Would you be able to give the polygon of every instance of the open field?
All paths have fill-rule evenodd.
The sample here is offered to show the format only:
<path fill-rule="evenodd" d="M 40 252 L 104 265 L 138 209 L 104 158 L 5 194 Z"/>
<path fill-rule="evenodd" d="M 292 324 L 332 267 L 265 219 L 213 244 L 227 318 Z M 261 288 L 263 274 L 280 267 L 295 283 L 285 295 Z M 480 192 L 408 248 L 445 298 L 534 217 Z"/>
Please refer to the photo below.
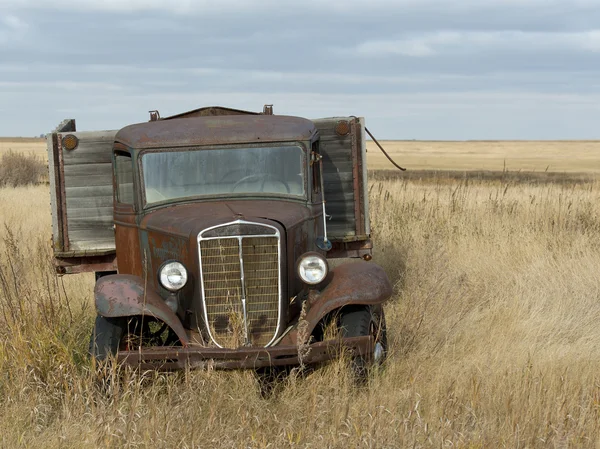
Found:
<path fill-rule="evenodd" d="M 394 299 L 386 306 L 391 352 L 386 368 L 361 389 L 352 388 L 343 362 L 331 364 L 305 377 L 292 377 L 275 397 L 263 399 L 251 373 L 203 371 L 160 375 L 127 373 L 113 379 L 108 395 L 99 388 L 98 377 L 85 356 L 94 313 L 92 299 L 93 277 L 89 275 L 54 277 L 49 265 L 50 216 L 48 186 L 0 189 L 0 348 L 0 447 L 92 448 L 99 447 L 455 447 L 472 448 L 507 447 L 600 447 L 600 196 L 600 180 L 533 183 L 506 176 L 496 179 L 427 178 L 375 180 L 370 183 L 371 214 L 376 251 L 374 261 L 384 267 L 395 285 Z M 584 168 L 573 162 L 573 173 Z M 440 160 L 455 160 L 451 152 Z"/>
<path fill-rule="evenodd" d="M 420 141 L 382 141 L 382 146 L 398 164 L 411 170 L 496 171 L 571 172 L 600 173 L 600 141 L 476 141 L 454 142 Z M 368 163 L 370 169 L 393 169 L 393 167 L 372 141 L 367 141 Z"/>
<path fill-rule="evenodd" d="M 526 171 L 541 173 L 547 172 L 576 174 L 580 173 L 591 174 L 600 174 L 600 141 L 492 141 L 488 142 L 478 141 L 452 142 L 430 141 L 381 141 L 382 146 L 396 162 L 412 171 L 482 171 L 501 172 L 507 170 L 511 172 Z M 7 150 L 32 152 L 46 158 L 46 139 L 10 138 L 0 138 L 0 153 Z M 368 168 L 376 170 L 395 170 L 372 141 L 367 141 Z"/>
<path fill-rule="evenodd" d="M 45 156 L 46 152 L 46 139 L 30 138 L 0 138 L 0 154 L 5 151 L 9 151 L 9 150 L 21 152 L 31 152 L 37 155 Z"/>

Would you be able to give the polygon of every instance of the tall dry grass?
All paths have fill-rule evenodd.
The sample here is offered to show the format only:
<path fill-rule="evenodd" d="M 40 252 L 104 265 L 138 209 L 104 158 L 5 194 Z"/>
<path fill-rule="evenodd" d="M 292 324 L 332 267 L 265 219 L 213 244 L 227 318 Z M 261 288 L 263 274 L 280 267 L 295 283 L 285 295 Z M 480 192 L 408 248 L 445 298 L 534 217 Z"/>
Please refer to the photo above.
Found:
<path fill-rule="evenodd" d="M 65 277 L 64 283 L 52 276 L 48 264 L 49 214 L 45 187 L 0 190 L 0 210 L 15 211 L 3 217 L 0 273 L 8 284 L 0 289 L 0 408 L 0 446 L 5 447 L 459 447 L 597 447 L 600 440 L 600 236 L 600 183 L 566 185 L 460 181 L 424 182 L 399 180 L 372 183 L 370 196 L 377 262 L 384 265 L 398 292 L 386 308 L 391 351 L 387 367 L 364 388 L 353 388 L 343 362 L 335 362 L 305 377 L 291 377 L 275 397 L 263 398 L 251 373 L 202 371 L 167 374 L 121 372 L 105 388 L 85 356 L 92 317 L 90 276 Z"/>

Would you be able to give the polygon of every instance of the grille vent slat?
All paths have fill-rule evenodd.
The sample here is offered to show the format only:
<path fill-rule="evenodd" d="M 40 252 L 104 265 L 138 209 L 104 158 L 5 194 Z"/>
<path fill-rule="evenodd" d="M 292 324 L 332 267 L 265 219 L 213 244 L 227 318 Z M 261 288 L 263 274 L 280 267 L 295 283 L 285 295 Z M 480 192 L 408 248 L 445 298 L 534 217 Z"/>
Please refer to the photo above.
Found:
<path fill-rule="evenodd" d="M 279 240 L 277 235 L 255 235 L 251 236 L 230 236 L 219 238 L 199 239 L 204 299 L 210 332 L 215 342 L 222 347 L 235 348 L 244 345 L 246 332 L 242 304 L 242 296 L 245 291 L 246 299 L 247 332 L 249 343 L 253 346 L 266 346 L 274 337 L 277 331 L 279 316 Z M 240 262 L 240 252 L 243 260 L 244 287 L 242 285 L 242 268 Z"/>

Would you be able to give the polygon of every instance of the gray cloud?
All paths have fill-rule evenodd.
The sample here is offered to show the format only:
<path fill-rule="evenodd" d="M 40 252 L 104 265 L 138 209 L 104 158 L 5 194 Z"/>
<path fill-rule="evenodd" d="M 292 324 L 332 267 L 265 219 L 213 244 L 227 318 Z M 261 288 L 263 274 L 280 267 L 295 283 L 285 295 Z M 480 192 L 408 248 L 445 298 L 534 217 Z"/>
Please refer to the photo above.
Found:
<path fill-rule="evenodd" d="M 344 114 L 366 115 L 370 128 L 382 138 L 464 139 L 477 138 L 598 138 L 600 49 L 600 4 L 590 0 L 483 0 L 447 1 L 443 0 L 307 1 L 239 1 L 77 0 L 0 0 L 0 78 L 0 135 L 32 135 L 47 131 L 68 115 L 77 118 L 80 129 L 117 128 L 128 123 L 145 120 L 149 109 L 159 109 L 164 115 L 211 104 L 259 110 L 263 103 L 274 103 L 277 112 L 313 117 Z"/>
<path fill-rule="evenodd" d="M 415 36 L 409 36 L 395 40 L 389 40 L 369 41 L 361 44 L 356 48 L 359 54 L 371 56 L 394 54 L 417 57 L 430 57 L 441 53 L 460 54 L 471 54 L 489 51 L 508 50 L 517 50 L 521 52 L 542 52 L 553 53 L 560 50 L 596 53 L 600 53 L 600 29 L 575 32 L 559 32 L 497 31 L 438 31 Z"/>

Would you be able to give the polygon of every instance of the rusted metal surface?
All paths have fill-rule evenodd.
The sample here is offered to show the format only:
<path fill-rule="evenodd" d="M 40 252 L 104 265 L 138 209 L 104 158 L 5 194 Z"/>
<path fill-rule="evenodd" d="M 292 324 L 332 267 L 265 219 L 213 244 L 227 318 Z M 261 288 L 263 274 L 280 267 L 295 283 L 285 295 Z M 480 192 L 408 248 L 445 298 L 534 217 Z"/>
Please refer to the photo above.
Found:
<path fill-rule="evenodd" d="M 272 221 L 283 224 L 287 230 L 305 221 L 312 219 L 311 214 L 305 203 L 291 201 L 279 200 L 224 200 L 220 201 L 195 202 L 177 205 L 166 208 L 157 209 L 147 213 L 141 220 L 140 228 L 175 234 L 186 238 L 207 228 L 237 219 L 243 219 L 271 224 Z"/>
<path fill-rule="evenodd" d="M 353 165 L 352 168 L 354 199 L 355 231 L 357 235 L 364 235 L 364 216 L 362 213 L 362 199 L 360 193 L 362 189 L 362 167 L 358 164 L 360 152 L 359 145 L 359 133 L 360 129 L 357 125 L 357 119 L 352 120 L 350 125 L 351 133 L 351 149 Z"/>
<path fill-rule="evenodd" d="M 186 348 L 174 347 L 151 347 L 128 351 L 119 351 L 117 357 L 120 362 L 143 369 L 174 370 L 188 368 L 198 368 L 211 367 L 221 369 L 259 368 L 269 366 L 299 365 L 300 361 L 298 352 L 299 348 L 293 345 L 279 346 L 268 348 L 243 348 L 232 350 L 191 345 Z M 311 364 L 333 359 L 338 356 L 342 350 L 348 351 L 353 355 L 367 356 L 373 349 L 373 338 L 369 336 L 348 338 L 340 340 L 330 340 L 309 345 L 308 349 L 302 357 L 302 363 Z"/>
<path fill-rule="evenodd" d="M 107 271 L 117 270 L 117 261 L 116 254 L 113 253 L 100 256 L 59 257 L 54 258 L 54 264 L 57 274 L 71 274 L 88 272 Z"/>
<path fill-rule="evenodd" d="M 184 118 L 214 116 L 241 115 L 257 115 L 260 113 L 254 112 L 224 107 L 216 106 L 212 106 L 208 107 L 204 107 L 167 117 L 160 119 L 163 120 L 168 120 L 182 118 Z"/>
<path fill-rule="evenodd" d="M 206 317 L 202 292 L 202 279 L 200 273 L 200 259 L 198 237 L 203 231 L 214 226 L 241 221 L 256 223 L 258 227 L 268 226 L 276 229 L 281 237 L 281 309 L 279 315 L 277 329 L 285 329 L 288 319 L 288 298 L 296 294 L 303 286 L 299 284 L 293 268 L 295 263 L 290 258 L 300 256 L 292 250 L 306 251 L 307 244 L 305 227 L 312 219 L 310 211 L 300 203 L 277 201 L 250 200 L 230 202 L 207 202 L 178 205 L 149 212 L 141 220 L 139 227 L 141 251 L 147 255 L 149 273 L 155 273 L 166 260 L 177 260 L 184 264 L 188 272 L 188 283 L 181 293 L 181 304 L 185 314 L 182 318 L 188 327 L 193 328 L 199 327 L 206 329 Z M 159 289 L 157 277 L 153 276 L 147 280 L 155 289 Z M 271 219 L 260 218 L 267 212 Z M 245 233 L 240 227 L 240 235 Z"/>
<path fill-rule="evenodd" d="M 57 224 L 57 228 L 53 236 L 54 237 L 53 248 L 55 252 L 60 252 L 64 251 L 63 211 L 62 213 L 63 205 L 61 199 L 63 181 L 61 179 L 61 173 L 62 173 L 58 150 L 58 137 L 56 133 L 52 133 L 51 137 L 52 147 L 52 159 L 54 163 L 53 167 L 48 168 L 53 171 L 54 187 L 54 191 L 52 195 L 52 201 L 54 201 L 52 213 L 55 215 L 55 219 Z"/>
<path fill-rule="evenodd" d="M 327 252 L 327 259 L 342 258 L 361 258 L 372 255 L 373 245 L 372 241 L 370 240 L 353 241 L 349 242 L 339 242 L 341 241 L 334 242 L 331 250 Z"/>
<path fill-rule="evenodd" d="M 102 277 L 97 281 L 95 289 L 95 303 L 98 314 L 107 317 L 122 317 L 144 315 L 148 315 L 163 321 L 176 333 L 184 347 L 188 346 L 189 338 L 177 315 L 168 307 L 160 296 L 152 290 L 144 287 L 144 280 L 137 276 L 117 274 Z"/>
<path fill-rule="evenodd" d="M 48 159 L 53 163 L 49 165 L 51 184 L 54 187 L 51 193 L 51 198 L 53 209 L 53 248 L 55 252 L 62 252 L 68 250 L 68 233 L 66 217 L 66 204 L 64 198 L 65 185 L 64 174 L 64 167 L 61 147 L 62 143 L 58 133 L 76 131 L 76 124 L 74 119 L 65 119 L 60 123 L 50 135 L 49 143 L 53 147 L 49 149 Z"/>
<path fill-rule="evenodd" d="M 304 319 L 307 323 L 306 332 L 310 335 L 320 320 L 329 313 L 346 305 L 356 304 L 371 305 L 381 304 L 391 297 L 393 290 L 387 275 L 381 267 L 369 262 L 358 261 L 344 264 L 332 269 L 324 283 L 319 286 L 321 290 L 311 289 L 308 296 L 308 312 Z M 283 341 L 297 344 L 297 332 L 290 332 Z"/>
<path fill-rule="evenodd" d="M 213 117 L 194 117 L 182 119 L 162 120 L 131 125 L 120 130 L 115 137 L 115 141 L 136 149 L 163 148 L 244 143 L 280 142 L 295 141 L 308 141 L 317 131 L 312 121 L 300 117 L 255 115 L 233 115 Z"/>
<path fill-rule="evenodd" d="M 135 210 L 133 205 L 126 205 L 115 202 L 114 209 L 114 219 L 115 241 L 118 268 L 120 273 L 134 275 L 142 277 L 144 270 L 144 261 L 149 257 L 142 252 L 140 244 L 139 231 L 137 223 Z"/>
<path fill-rule="evenodd" d="M 361 130 L 361 124 L 359 119 L 355 118 L 352 122 L 352 130 L 354 136 L 352 142 L 355 147 L 355 151 L 353 148 L 354 165 L 356 166 L 357 176 L 357 189 L 354 195 L 358 197 L 358 201 L 355 200 L 358 206 L 357 225 L 357 235 L 364 235 L 368 233 L 365 227 L 366 222 L 365 217 L 366 212 L 365 187 L 366 177 L 364 176 L 363 163 L 363 156 L 362 147 L 364 143 L 362 140 L 363 136 Z"/>
<path fill-rule="evenodd" d="M 59 203 L 58 208 L 60 215 L 59 223 L 61 223 L 60 229 L 62 242 L 62 251 L 67 251 L 70 249 L 68 233 L 68 227 L 67 210 L 65 186 L 64 169 L 62 149 L 62 136 L 57 133 L 55 145 L 56 150 L 55 155 L 55 160 L 59 162 L 57 184 L 58 188 L 57 193 L 58 194 L 57 201 Z"/>

